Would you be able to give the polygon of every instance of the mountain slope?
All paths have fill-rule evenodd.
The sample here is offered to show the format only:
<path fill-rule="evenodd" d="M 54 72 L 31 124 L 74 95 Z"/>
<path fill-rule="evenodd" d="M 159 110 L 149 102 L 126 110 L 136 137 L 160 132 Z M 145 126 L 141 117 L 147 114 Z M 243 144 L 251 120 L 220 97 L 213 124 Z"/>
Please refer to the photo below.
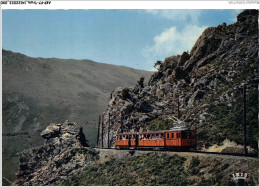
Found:
<path fill-rule="evenodd" d="M 18 159 L 16 153 L 25 149 L 42 144 L 42 140 L 39 135 L 43 129 L 51 123 L 56 123 L 67 120 L 76 121 L 84 127 L 85 134 L 91 145 L 95 145 L 96 140 L 97 122 L 98 116 L 106 106 L 112 90 L 120 86 L 128 86 L 135 84 L 143 75 L 147 80 L 152 73 L 125 67 L 98 63 L 88 60 L 67 60 L 52 58 L 33 58 L 14 52 L 2 50 L 3 84 L 3 155 L 4 170 L 3 176 L 8 177 L 11 173 L 14 177 L 14 170 L 17 166 Z M 13 180 L 13 177 L 8 179 Z"/>

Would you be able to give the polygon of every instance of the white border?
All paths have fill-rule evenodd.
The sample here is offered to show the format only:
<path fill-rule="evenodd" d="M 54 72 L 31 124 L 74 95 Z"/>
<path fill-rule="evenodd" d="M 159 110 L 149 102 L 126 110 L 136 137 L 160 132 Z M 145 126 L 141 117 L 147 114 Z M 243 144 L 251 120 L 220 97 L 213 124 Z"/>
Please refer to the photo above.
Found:
<path fill-rule="evenodd" d="M 51 1 L 51 3 L 47 5 L 31 4 L 25 3 L 27 4 L 16 4 L 18 5 L 7 3 L 9 4 L 2 4 L 2 9 L 259 9 L 259 0 L 253 0 L 251 1 Z M 25 2 L 27 1 L 22 1 Z"/>

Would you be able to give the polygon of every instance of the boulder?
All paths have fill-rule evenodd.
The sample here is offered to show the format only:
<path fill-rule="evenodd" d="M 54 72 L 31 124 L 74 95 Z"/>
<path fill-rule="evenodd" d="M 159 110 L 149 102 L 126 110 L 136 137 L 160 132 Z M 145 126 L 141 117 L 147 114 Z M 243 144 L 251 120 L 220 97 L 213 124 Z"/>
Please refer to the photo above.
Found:
<path fill-rule="evenodd" d="M 183 66 L 188 59 L 189 61 L 190 56 L 187 52 L 183 52 L 183 53 L 180 58 L 180 60 L 178 64 L 178 66 Z"/>
<path fill-rule="evenodd" d="M 47 139 L 53 138 L 59 136 L 60 132 L 60 130 L 61 124 L 50 124 L 46 129 L 41 132 L 41 135 L 43 138 L 49 140 Z"/>

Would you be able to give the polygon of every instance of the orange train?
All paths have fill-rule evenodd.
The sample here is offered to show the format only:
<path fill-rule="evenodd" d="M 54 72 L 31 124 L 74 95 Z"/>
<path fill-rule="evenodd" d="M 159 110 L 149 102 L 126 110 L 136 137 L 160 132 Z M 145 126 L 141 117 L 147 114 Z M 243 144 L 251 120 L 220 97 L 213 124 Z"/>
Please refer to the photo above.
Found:
<path fill-rule="evenodd" d="M 196 149 L 197 140 L 196 135 L 196 131 L 194 130 L 180 129 L 172 129 L 174 130 L 162 131 L 149 132 L 137 133 L 125 133 L 117 134 L 116 139 L 115 148 L 118 149 L 162 149 L 183 150 L 192 150 Z"/>

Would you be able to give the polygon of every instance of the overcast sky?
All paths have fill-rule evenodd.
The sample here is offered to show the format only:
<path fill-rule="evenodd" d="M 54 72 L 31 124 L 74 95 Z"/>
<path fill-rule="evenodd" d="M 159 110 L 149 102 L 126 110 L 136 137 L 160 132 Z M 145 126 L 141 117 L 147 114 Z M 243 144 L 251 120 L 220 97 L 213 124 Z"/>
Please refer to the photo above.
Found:
<path fill-rule="evenodd" d="M 89 59 L 98 62 L 127 66 L 138 69 L 148 70 L 152 70 L 154 63 L 158 60 L 162 61 L 167 57 L 174 55 L 180 54 L 184 51 L 190 51 L 196 40 L 201 34 L 205 28 L 219 25 L 225 22 L 229 24 L 235 23 L 237 14 L 242 10 L 151 10 L 145 10 L 2 10 L 2 45 L 3 49 L 11 50 L 17 52 L 33 57 L 53 57 L 67 59 Z"/>

